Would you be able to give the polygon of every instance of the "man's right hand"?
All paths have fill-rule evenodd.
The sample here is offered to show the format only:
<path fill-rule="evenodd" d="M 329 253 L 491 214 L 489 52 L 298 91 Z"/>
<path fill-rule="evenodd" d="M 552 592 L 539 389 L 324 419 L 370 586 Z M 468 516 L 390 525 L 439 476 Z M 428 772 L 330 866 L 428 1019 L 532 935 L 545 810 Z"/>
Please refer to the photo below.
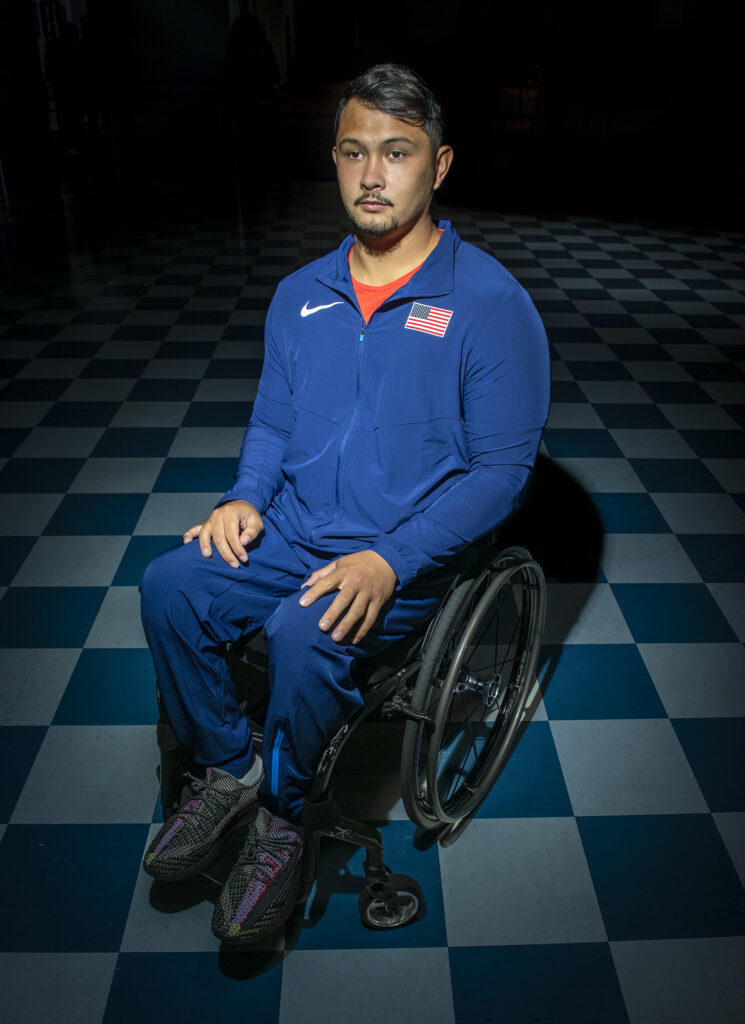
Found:
<path fill-rule="evenodd" d="M 245 547 L 263 531 L 263 522 L 260 514 L 252 504 L 242 500 L 232 500 L 215 509 L 204 523 L 195 525 L 183 534 L 183 540 L 185 544 L 198 537 L 201 552 L 204 557 L 212 557 L 212 543 L 225 561 L 234 568 L 238 568 L 239 560 L 245 563 L 248 559 Z"/>

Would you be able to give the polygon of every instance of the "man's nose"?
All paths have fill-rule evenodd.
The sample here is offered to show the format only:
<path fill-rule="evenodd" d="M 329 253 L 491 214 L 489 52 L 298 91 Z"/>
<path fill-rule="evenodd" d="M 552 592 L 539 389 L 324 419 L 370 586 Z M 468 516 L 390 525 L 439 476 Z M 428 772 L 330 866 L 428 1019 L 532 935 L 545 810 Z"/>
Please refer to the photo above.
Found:
<path fill-rule="evenodd" d="M 373 157 L 366 161 L 360 181 L 361 187 L 365 192 L 369 191 L 378 190 L 385 187 L 385 180 L 382 165 L 379 159 Z"/>

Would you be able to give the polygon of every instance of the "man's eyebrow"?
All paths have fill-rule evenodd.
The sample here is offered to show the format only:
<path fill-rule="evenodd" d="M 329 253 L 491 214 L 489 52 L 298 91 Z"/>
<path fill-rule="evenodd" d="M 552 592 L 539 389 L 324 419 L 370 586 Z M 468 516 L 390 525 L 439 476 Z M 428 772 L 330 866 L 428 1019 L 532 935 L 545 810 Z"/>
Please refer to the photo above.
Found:
<path fill-rule="evenodd" d="M 393 143 L 400 142 L 408 143 L 411 145 L 416 145 L 415 141 L 408 137 L 404 136 L 393 136 L 382 141 L 381 145 L 389 145 Z M 338 145 L 349 144 L 360 146 L 364 146 L 364 144 L 361 140 L 351 137 L 346 137 L 338 141 Z"/>

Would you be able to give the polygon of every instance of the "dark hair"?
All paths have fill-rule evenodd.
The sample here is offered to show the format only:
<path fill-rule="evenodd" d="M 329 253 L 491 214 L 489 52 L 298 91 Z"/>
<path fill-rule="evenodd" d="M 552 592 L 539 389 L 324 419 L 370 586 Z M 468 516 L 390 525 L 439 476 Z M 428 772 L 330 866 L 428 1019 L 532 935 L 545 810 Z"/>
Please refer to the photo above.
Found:
<path fill-rule="evenodd" d="M 435 96 L 418 75 L 406 66 L 394 64 L 379 64 L 367 70 L 350 83 L 342 96 L 337 109 L 334 125 L 334 138 L 338 135 L 339 120 L 346 105 L 353 97 L 365 105 L 423 129 L 429 137 L 436 152 L 441 147 L 443 135 L 443 124 L 441 108 Z"/>

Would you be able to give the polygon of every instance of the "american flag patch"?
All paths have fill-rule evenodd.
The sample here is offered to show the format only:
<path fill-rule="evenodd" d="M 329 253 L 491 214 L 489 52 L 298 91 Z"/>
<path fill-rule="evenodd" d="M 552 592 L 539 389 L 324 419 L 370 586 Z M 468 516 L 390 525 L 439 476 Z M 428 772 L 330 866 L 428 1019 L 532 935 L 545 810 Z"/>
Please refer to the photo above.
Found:
<path fill-rule="evenodd" d="M 412 306 L 404 326 L 410 329 L 443 337 L 453 313 L 451 311 L 415 302 Z"/>

